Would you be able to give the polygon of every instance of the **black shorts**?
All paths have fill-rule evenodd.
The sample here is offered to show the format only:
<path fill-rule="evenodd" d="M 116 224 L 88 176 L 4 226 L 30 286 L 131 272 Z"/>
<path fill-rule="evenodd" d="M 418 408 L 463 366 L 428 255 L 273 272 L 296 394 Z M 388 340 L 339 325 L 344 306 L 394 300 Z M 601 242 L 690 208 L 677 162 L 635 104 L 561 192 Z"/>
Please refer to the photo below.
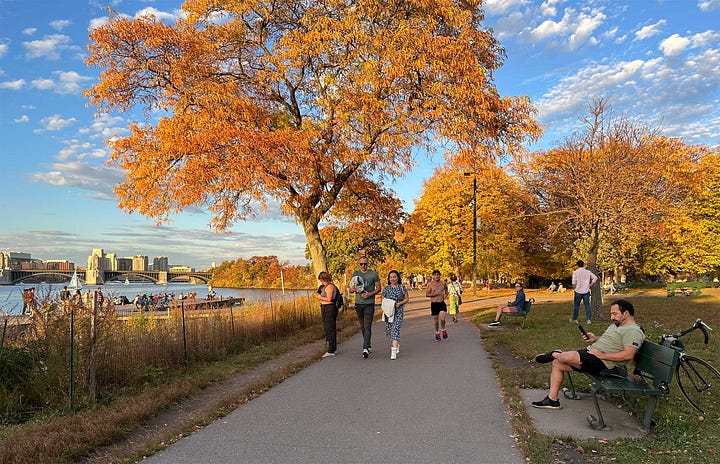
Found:
<path fill-rule="evenodd" d="M 431 315 L 435 316 L 439 315 L 440 312 L 447 312 L 447 307 L 446 303 L 443 301 L 441 302 L 431 302 Z"/>
<path fill-rule="evenodd" d="M 607 369 L 606 365 L 598 358 L 594 355 L 589 353 L 587 349 L 578 350 L 580 358 L 581 363 L 581 367 L 577 368 L 573 367 L 573 370 L 580 372 L 586 372 L 592 374 L 597 374 Z"/>

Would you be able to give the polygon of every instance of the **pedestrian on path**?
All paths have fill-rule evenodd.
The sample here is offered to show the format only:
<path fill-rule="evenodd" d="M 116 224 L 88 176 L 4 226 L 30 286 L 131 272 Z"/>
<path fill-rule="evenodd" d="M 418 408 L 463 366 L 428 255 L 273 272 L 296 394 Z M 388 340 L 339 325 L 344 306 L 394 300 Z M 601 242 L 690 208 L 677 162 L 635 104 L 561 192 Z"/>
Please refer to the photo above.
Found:
<path fill-rule="evenodd" d="M 462 302 L 461 296 L 463 292 L 463 288 L 460 282 L 458 282 L 457 278 L 454 274 L 450 276 L 450 284 L 448 285 L 449 297 L 449 312 L 452 317 L 453 322 L 456 323 L 458 322 L 457 315 L 460 311 L 460 306 Z"/>
<path fill-rule="evenodd" d="M 349 287 L 349 291 L 356 294 L 355 301 L 355 309 L 362 333 L 363 337 L 363 349 L 362 354 L 363 358 L 368 358 L 372 350 L 371 343 L 372 332 L 371 331 L 375 307 L 375 295 L 380 294 L 381 287 L 378 273 L 374 270 L 368 268 L 369 264 L 368 260 L 365 256 L 361 256 L 358 262 L 360 269 L 355 271 L 352 276 Z"/>
<path fill-rule="evenodd" d="M 395 311 L 391 322 L 385 321 L 385 327 L 386 335 L 391 341 L 391 354 L 390 359 L 395 360 L 399 352 L 399 348 L 400 332 L 404 315 L 404 309 L 405 305 L 409 300 L 409 295 L 407 290 L 401 281 L 400 273 L 396 270 L 391 270 L 388 275 L 388 284 L 383 288 L 382 293 L 383 298 L 395 300 Z"/>
<path fill-rule="evenodd" d="M 338 295 L 338 289 L 332 282 L 332 278 L 328 272 L 323 271 L 318 275 L 318 279 L 321 283 L 317 291 L 314 295 L 320 302 L 320 306 L 325 337 L 328 347 L 327 351 L 322 357 L 335 356 L 337 348 L 337 335 L 336 322 L 338 314 L 338 310 L 336 302 Z"/>
<path fill-rule="evenodd" d="M 581 259 L 576 262 L 577 267 L 572 276 L 572 282 L 574 289 L 574 303 L 572 319 L 569 321 L 572 323 L 578 323 L 577 319 L 579 310 L 581 300 L 585 307 L 587 324 L 591 324 L 592 312 L 590 305 L 590 288 L 597 282 L 598 278 L 595 274 L 584 268 L 585 264 Z"/>
<path fill-rule="evenodd" d="M 432 271 L 432 280 L 427 284 L 426 296 L 431 299 L 431 314 L 433 318 L 435 333 L 435 341 L 441 341 L 441 332 L 443 339 L 447 339 L 448 335 L 446 329 L 446 320 L 447 307 L 445 300 L 449 295 L 447 283 L 440 280 L 441 275 L 439 270 Z"/>

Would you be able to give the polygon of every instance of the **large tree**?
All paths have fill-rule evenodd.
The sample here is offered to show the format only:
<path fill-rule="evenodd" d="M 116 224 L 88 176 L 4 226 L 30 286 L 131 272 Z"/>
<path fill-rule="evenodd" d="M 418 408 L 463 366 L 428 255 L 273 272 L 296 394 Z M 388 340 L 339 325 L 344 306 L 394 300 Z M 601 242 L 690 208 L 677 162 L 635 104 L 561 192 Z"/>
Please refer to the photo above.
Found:
<path fill-rule="evenodd" d="M 531 191 L 538 197 L 540 210 L 548 219 L 550 234 L 584 260 L 591 271 L 598 273 L 597 264 L 600 250 L 606 247 L 617 251 L 617 256 L 634 253 L 634 249 L 650 237 L 658 237 L 663 231 L 665 222 L 688 204 L 689 195 L 697 177 L 697 161 L 705 148 L 686 145 L 679 140 L 660 136 L 656 130 L 634 122 L 626 116 L 614 117 L 603 99 L 592 103 L 583 130 L 569 137 L 556 148 L 534 154 L 523 177 Z M 600 284 L 592 286 L 593 312 L 601 316 L 601 303 Z"/>
<path fill-rule="evenodd" d="M 251 216 L 274 200 L 304 228 L 315 273 L 328 267 L 318 225 L 336 218 L 335 210 L 352 213 L 344 220 L 361 221 L 386 206 L 395 207 L 386 182 L 411 170 L 413 150 L 446 145 L 454 148 L 445 156 L 470 165 L 473 159 L 492 157 L 495 153 L 514 153 L 525 139 L 540 134 L 527 98 L 501 97 L 495 88 L 493 72 L 502 65 L 504 50 L 489 30 L 484 29 L 481 1 L 357 0 L 257 0 L 253 1 L 187 0 L 183 6 L 184 17 L 171 26 L 148 16 L 130 20 L 111 13 L 107 23 L 91 31 L 88 64 L 103 68 L 98 83 L 85 93 L 104 112 L 143 107 L 146 120 L 131 124 L 130 136 L 110 142 L 114 152 L 109 161 L 125 171 L 127 180 L 115 188 L 123 210 L 137 211 L 160 222 L 190 206 L 206 207 L 213 213 L 212 226 L 220 231 Z"/>

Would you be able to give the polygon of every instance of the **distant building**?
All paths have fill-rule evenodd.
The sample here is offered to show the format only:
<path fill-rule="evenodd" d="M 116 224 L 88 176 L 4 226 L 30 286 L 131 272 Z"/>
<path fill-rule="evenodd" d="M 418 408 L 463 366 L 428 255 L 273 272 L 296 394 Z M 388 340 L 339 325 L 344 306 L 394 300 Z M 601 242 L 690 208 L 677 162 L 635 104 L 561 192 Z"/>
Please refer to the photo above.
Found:
<path fill-rule="evenodd" d="M 129 271 L 133 270 L 133 258 L 123 257 L 125 258 L 117 258 L 117 270 L 120 271 Z"/>
<path fill-rule="evenodd" d="M 153 260 L 153 268 L 152 266 L 153 271 L 168 271 L 169 267 L 168 262 L 168 258 L 166 257 L 156 256 Z"/>
<path fill-rule="evenodd" d="M 193 272 L 196 270 L 193 268 L 191 268 L 187 266 L 174 265 L 169 267 L 168 272 Z"/>
<path fill-rule="evenodd" d="M 132 270 L 135 271 L 144 271 L 149 270 L 148 265 L 148 256 L 137 255 L 132 257 L 132 263 L 133 261 Z"/>
<path fill-rule="evenodd" d="M 11 269 L 18 270 L 22 269 L 27 270 L 43 269 L 43 264 L 41 260 L 33 259 L 30 253 L 8 251 L 4 252 L 0 252 L 0 269 Z"/>
<path fill-rule="evenodd" d="M 48 270 L 64 270 L 62 271 L 71 270 L 75 270 L 75 264 L 66 260 L 46 260 L 45 263 L 45 268 Z"/>
<path fill-rule="evenodd" d="M 87 270 L 94 270 L 107 271 L 112 270 L 112 263 L 105 253 L 103 249 L 93 249 L 92 253 L 88 259 Z"/>

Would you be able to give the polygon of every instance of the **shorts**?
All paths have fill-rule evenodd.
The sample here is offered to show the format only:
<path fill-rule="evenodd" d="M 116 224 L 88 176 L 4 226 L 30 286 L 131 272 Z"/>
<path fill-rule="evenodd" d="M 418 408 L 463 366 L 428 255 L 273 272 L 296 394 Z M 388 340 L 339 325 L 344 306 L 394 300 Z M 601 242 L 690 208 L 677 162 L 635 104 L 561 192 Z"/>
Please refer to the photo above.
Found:
<path fill-rule="evenodd" d="M 440 312 L 447 312 L 447 307 L 446 303 L 443 301 L 441 302 L 431 302 L 431 315 L 435 316 L 439 315 Z"/>
<path fill-rule="evenodd" d="M 581 363 L 581 367 L 577 368 L 573 367 L 573 370 L 580 372 L 586 372 L 592 374 L 597 374 L 607 369 L 606 365 L 598 358 L 594 355 L 589 353 L 587 349 L 578 350 L 580 358 Z"/>

